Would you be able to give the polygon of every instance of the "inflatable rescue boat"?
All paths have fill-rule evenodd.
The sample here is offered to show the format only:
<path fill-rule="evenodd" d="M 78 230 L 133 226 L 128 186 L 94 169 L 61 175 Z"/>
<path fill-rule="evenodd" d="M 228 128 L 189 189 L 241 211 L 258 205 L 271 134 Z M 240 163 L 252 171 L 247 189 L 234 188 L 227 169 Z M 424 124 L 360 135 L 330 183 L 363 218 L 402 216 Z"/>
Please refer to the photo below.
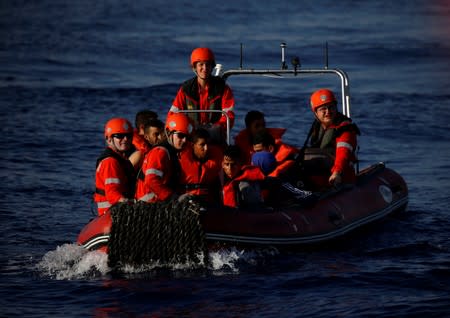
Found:
<path fill-rule="evenodd" d="M 408 202 L 408 188 L 402 177 L 383 163 L 375 163 L 358 172 L 356 184 L 318 193 L 314 201 L 306 204 L 299 203 L 276 207 L 263 207 L 256 209 L 232 209 L 216 207 L 197 212 L 204 239 L 209 243 L 239 244 L 262 246 L 299 246 L 329 241 L 361 227 L 379 220 L 396 211 L 404 210 Z M 284 48 L 282 44 L 282 69 L 246 69 L 242 68 L 215 74 L 227 80 L 230 76 L 255 76 L 300 78 L 315 75 L 335 75 L 340 81 L 340 86 L 342 113 L 350 118 L 350 105 L 349 80 L 346 73 L 339 69 L 324 68 L 314 69 L 301 69 L 298 59 L 293 58 L 293 69 L 288 69 L 284 60 Z M 113 229 L 113 219 L 109 211 L 103 215 L 95 218 L 84 227 L 78 237 L 77 242 L 86 249 L 107 251 Z M 162 240 L 159 244 L 164 244 L 164 232 L 147 242 L 137 242 L 142 235 L 132 240 L 142 246 L 155 244 L 158 237 Z M 230 133 L 228 124 L 227 133 L 227 140 L 230 144 Z M 130 234 L 134 230 L 129 228 Z"/>

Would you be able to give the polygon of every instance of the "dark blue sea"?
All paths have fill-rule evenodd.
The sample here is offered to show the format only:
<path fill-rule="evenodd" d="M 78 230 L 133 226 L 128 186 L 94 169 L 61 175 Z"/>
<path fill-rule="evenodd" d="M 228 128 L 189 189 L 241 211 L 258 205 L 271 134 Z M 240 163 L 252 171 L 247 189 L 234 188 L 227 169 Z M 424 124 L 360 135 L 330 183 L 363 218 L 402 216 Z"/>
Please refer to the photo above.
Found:
<path fill-rule="evenodd" d="M 168 0 L 137 1 L 6 1 L 0 3 L 0 317 L 450 317 L 450 2 L 445 0 L 355 1 L 268 1 L 230 0 L 221 2 Z M 134 121 L 136 111 L 152 108 L 164 119 L 181 82 L 193 75 L 188 65 L 191 49 L 206 45 L 215 51 L 217 61 L 226 69 L 239 69 L 241 42 L 244 68 L 278 69 L 281 65 L 280 43 L 287 43 L 286 54 L 288 65 L 292 56 L 299 56 L 303 68 L 325 68 L 324 46 L 328 43 L 328 66 L 346 71 L 350 79 L 352 117 L 363 132 L 359 139 L 361 168 L 380 161 L 401 174 L 409 185 L 410 197 L 407 209 L 346 238 L 317 249 L 282 251 L 270 247 L 257 249 L 232 247 L 210 251 L 211 265 L 205 270 L 175 263 L 172 269 L 130 269 L 115 275 L 108 267 L 105 255 L 84 251 L 75 244 L 78 233 L 92 217 L 95 159 L 105 145 L 102 136 L 103 124 L 111 117 L 122 116 Z M 268 126 L 289 128 L 284 139 L 301 147 L 312 119 L 308 106 L 308 96 L 320 84 L 306 80 L 294 84 L 281 80 L 270 83 L 229 78 L 235 96 L 237 119 L 232 135 L 243 129 L 245 112 L 257 108 L 265 113 Z"/>

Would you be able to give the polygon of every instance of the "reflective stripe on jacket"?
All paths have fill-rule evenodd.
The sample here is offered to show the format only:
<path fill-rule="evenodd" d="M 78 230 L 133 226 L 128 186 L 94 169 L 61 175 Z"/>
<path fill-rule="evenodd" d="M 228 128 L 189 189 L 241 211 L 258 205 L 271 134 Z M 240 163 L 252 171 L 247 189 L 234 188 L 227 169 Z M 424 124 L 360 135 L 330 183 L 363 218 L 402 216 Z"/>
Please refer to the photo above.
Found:
<path fill-rule="evenodd" d="M 176 178 L 178 178 L 180 169 L 176 150 L 166 142 L 161 145 L 155 147 L 150 150 L 145 157 L 142 167 L 142 172 L 144 175 L 144 179 L 138 177 L 136 189 L 136 199 L 147 202 L 151 202 L 164 201 L 170 198 L 174 192 L 175 186 L 177 182 Z"/>
<path fill-rule="evenodd" d="M 110 207 L 118 202 L 122 198 L 132 199 L 134 196 L 135 174 L 134 169 L 130 161 L 124 158 L 110 148 L 106 148 L 97 160 L 97 165 L 95 183 L 96 191 L 95 189 L 94 200 L 97 204 L 98 211 L 99 215 L 104 214 Z"/>
<path fill-rule="evenodd" d="M 321 124 L 316 120 L 313 125 L 313 131 L 311 136 L 310 145 L 313 148 L 318 148 L 322 149 L 334 157 L 334 164 L 331 169 L 331 173 L 338 172 L 342 174 L 343 182 L 347 183 L 351 183 L 355 181 L 355 173 L 353 165 L 357 160 L 356 154 L 357 142 L 357 137 L 360 133 L 358 127 L 347 117 L 340 113 L 337 113 L 337 117 L 333 125 L 324 130 Z"/>

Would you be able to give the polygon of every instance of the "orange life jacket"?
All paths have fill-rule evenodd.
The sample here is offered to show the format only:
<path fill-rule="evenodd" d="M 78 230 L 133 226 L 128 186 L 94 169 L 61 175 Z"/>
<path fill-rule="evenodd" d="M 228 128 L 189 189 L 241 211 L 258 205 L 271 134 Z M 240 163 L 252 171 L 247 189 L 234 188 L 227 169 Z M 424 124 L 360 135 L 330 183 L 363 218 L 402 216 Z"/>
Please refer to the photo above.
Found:
<path fill-rule="evenodd" d="M 189 194 L 200 196 L 208 202 L 216 199 L 219 194 L 211 193 L 209 190 L 218 189 L 219 178 L 218 176 L 221 169 L 221 164 L 223 156 L 223 152 L 220 147 L 213 145 L 208 145 L 208 158 L 204 161 L 200 161 L 194 157 L 192 147 L 188 146 L 181 152 L 180 157 L 181 172 L 180 173 L 180 182 L 178 189 L 180 193 L 191 193 Z"/>
<path fill-rule="evenodd" d="M 248 165 L 242 167 L 242 171 L 240 175 L 233 179 L 225 181 L 222 188 L 223 196 L 223 205 L 235 208 L 238 207 L 239 203 L 238 195 L 238 191 L 237 187 L 241 181 L 246 181 L 255 182 L 264 180 L 265 176 L 259 167 Z"/>

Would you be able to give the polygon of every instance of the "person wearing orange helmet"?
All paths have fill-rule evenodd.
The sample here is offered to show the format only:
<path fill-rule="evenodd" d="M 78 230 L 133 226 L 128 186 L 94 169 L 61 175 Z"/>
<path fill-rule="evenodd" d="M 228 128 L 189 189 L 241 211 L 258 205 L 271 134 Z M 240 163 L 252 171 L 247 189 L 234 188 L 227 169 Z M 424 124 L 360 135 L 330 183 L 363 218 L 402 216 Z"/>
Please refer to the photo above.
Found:
<path fill-rule="evenodd" d="M 107 147 L 104 151 L 98 158 L 96 164 L 95 188 L 94 201 L 96 202 L 99 216 L 103 214 L 113 205 L 119 202 L 125 202 L 134 198 L 135 178 L 135 171 L 133 166 L 126 156 L 132 146 L 133 128 L 130 122 L 123 118 L 112 118 L 106 123 L 105 128 L 104 135 Z"/>
<path fill-rule="evenodd" d="M 235 117 L 234 110 L 235 100 L 231 89 L 220 76 L 212 76 L 212 70 L 216 64 L 214 54 L 209 48 L 201 47 L 193 50 L 191 55 L 190 64 L 196 76 L 184 82 L 179 89 L 170 109 L 169 113 L 184 110 L 220 110 L 226 113 L 230 120 L 230 130 L 233 126 Z M 221 113 L 215 112 L 211 113 L 205 112 L 200 113 L 188 113 L 188 115 L 194 122 L 195 126 L 202 126 L 208 129 L 214 140 L 222 140 L 226 130 L 226 116 Z"/>
<path fill-rule="evenodd" d="M 177 196 L 175 190 L 178 183 L 180 172 L 179 154 L 185 147 L 193 128 L 190 119 L 185 115 L 181 113 L 173 113 L 168 116 L 165 125 L 165 131 L 166 139 L 161 143 L 152 148 L 147 154 L 144 159 L 141 170 L 138 175 L 135 199 L 146 202 L 156 202 L 168 200 Z"/>
<path fill-rule="evenodd" d="M 352 123 L 352 120 L 341 113 L 337 111 L 337 101 L 332 91 L 328 89 L 319 89 L 312 94 L 310 100 L 311 110 L 313 111 L 315 118 L 305 143 L 309 148 L 317 148 L 326 153 L 331 155 L 333 161 L 329 170 L 324 172 L 326 175 L 316 176 L 315 182 L 320 188 L 324 188 L 330 185 L 337 186 L 343 183 L 354 183 L 356 179 L 354 165 L 357 161 L 356 153 L 357 145 L 357 136 L 360 132 L 356 124 Z"/>

